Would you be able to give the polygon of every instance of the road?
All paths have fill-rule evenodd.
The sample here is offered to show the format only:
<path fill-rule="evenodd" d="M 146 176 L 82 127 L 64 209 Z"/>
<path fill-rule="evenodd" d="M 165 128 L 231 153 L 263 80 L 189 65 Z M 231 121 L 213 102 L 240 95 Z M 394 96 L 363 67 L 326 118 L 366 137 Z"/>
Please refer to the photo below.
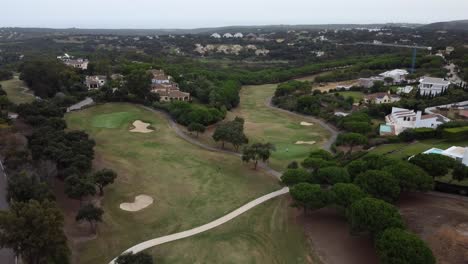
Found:
<path fill-rule="evenodd" d="M 9 206 L 6 197 L 7 180 L 5 172 L 1 160 L 0 161 L 0 210 L 7 210 Z M 14 254 L 12 250 L 6 249 L 0 249 L 0 263 L 5 264 L 14 264 L 15 262 Z"/>

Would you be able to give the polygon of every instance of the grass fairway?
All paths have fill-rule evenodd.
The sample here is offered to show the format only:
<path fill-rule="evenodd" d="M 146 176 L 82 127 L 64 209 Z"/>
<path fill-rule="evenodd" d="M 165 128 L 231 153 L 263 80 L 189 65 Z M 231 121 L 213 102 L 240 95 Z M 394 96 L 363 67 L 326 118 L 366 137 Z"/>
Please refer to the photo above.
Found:
<path fill-rule="evenodd" d="M 279 189 L 277 180 L 268 175 L 252 170 L 237 158 L 203 150 L 177 137 L 163 117 L 131 104 L 104 104 L 78 112 L 67 114 L 66 118 L 69 128 L 86 130 L 96 142 L 96 164 L 114 169 L 119 175 L 116 183 L 106 189 L 102 204 L 105 211 L 104 223 L 99 226 L 99 237 L 73 249 L 79 263 L 106 263 L 124 250 L 137 243 L 153 238 L 189 229 L 209 222 L 266 193 Z M 275 247 L 274 237 L 264 237 L 264 233 L 260 232 L 234 238 L 239 250 L 226 249 L 234 259 L 251 255 L 254 263 L 272 263 L 279 255 L 288 255 L 287 251 Z M 132 213 L 123 211 L 118 207 L 120 203 L 133 201 L 134 197 L 140 194 L 145 194 L 154 198 L 154 203 L 144 210 Z M 215 253 L 209 241 L 204 240 L 206 247 L 199 247 L 186 252 L 171 251 L 160 257 L 167 262 L 181 254 L 193 254 L 194 259 Z M 158 130 L 147 134 L 128 132 L 129 126 L 135 119 L 145 120 Z M 306 243 L 300 232 L 282 234 L 290 246 L 304 249 Z M 253 213 L 260 214 L 262 221 L 275 216 L 275 206 Z M 255 229 L 250 221 L 241 221 L 236 228 Z M 281 234 L 284 226 L 278 225 L 272 229 Z M 263 240 L 262 244 L 252 245 L 251 240 Z M 261 257 L 251 252 L 265 252 Z M 285 222 L 285 225 L 293 227 L 294 223 Z M 169 250 L 172 243 L 163 246 Z M 286 263 L 295 263 L 290 258 Z M 213 237 L 213 244 L 218 241 Z M 281 219 L 286 216 L 277 216 Z"/>
<path fill-rule="evenodd" d="M 9 100 L 16 104 L 27 103 L 34 101 L 34 96 L 29 92 L 24 92 L 27 87 L 26 85 L 23 81 L 19 80 L 17 76 L 14 77 L 14 78 L 10 80 L 2 81 L 0 83 L 2 87 L 6 92 Z"/>
<path fill-rule="evenodd" d="M 236 116 L 240 116 L 246 119 L 245 131 L 251 142 L 272 142 L 276 147 L 276 151 L 274 152 L 270 161 L 272 167 L 279 170 L 284 170 L 288 163 L 295 160 L 300 161 L 306 157 L 310 151 L 321 147 L 324 142 L 329 136 L 328 132 L 317 124 L 310 126 L 304 126 L 300 124 L 304 119 L 295 115 L 286 113 L 267 107 L 265 103 L 274 93 L 277 85 L 271 84 L 266 85 L 248 86 L 243 87 L 240 94 L 241 98 L 240 106 L 233 111 L 229 113 L 228 118 L 233 118 Z M 303 145 L 294 144 L 298 141 L 316 141 L 314 145 L 302 144 Z"/>
<path fill-rule="evenodd" d="M 151 250 L 157 263 L 180 263 L 185 264 L 200 263 L 321 263 L 312 255 L 304 255 L 308 250 L 306 243 L 291 242 L 298 238 L 300 242 L 305 239 L 303 231 L 296 225 L 292 224 L 290 202 L 288 196 L 282 196 L 265 203 L 218 228 L 187 239 L 176 241 L 156 247 Z"/>

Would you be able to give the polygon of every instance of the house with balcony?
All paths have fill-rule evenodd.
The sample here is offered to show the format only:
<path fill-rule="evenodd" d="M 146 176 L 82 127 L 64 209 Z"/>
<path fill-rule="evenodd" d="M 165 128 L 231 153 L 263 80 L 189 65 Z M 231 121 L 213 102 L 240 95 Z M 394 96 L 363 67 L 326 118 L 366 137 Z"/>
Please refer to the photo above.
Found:
<path fill-rule="evenodd" d="M 421 111 L 417 111 L 401 108 L 396 107 L 392 107 L 392 112 L 385 117 L 386 123 L 385 125 L 381 125 L 380 129 L 381 135 L 386 135 L 390 134 L 397 135 L 407 129 L 422 128 L 430 128 L 435 129 L 440 125 L 449 121 L 449 119 L 439 114 L 431 114 L 423 115 Z"/>
<path fill-rule="evenodd" d="M 420 82 L 419 87 L 418 85 L 420 95 L 425 96 L 436 96 L 441 94 L 447 90 L 448 90 L 451 83 L 448 81 L 444 79 L 440 78 L 426 77 L 422 77 L 424 78 L 421 78 L 419 82 Z"/>

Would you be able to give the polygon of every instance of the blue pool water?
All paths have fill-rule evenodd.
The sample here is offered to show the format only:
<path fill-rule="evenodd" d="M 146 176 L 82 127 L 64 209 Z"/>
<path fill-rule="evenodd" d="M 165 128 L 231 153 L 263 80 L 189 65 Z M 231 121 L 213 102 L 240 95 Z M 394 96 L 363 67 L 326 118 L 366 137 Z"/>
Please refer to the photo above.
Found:
<path fill-rule="evenodd" d="M 441 149 L 435 148 L 433 148 L 429 150 L 424 152 L 426 154 L 442 154 L 443 150 Z"/>
<path fill-rule="evenodd" d="M 392 128 L 390 126 L 386 125 L 380 125 L 380 132 L 389 133 L 393 132 L 392 131 Z"/>

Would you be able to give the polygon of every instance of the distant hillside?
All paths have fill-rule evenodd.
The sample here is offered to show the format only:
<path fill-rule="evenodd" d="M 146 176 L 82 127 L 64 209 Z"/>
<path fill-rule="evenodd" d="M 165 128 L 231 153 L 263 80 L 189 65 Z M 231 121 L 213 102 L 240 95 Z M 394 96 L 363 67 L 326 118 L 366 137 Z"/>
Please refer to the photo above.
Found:
<path fill-rule="evenodd" d="M 468 31 L 468 20 L 460 20 L 456 21 L 440 22 L 439 22 L 426 25 L 422 26 L 421 29 L 434 30 L 453 30 L 464 31 Z"/>
<path fill-rule="evenodd" d="M 172 34 L 176 35 L 187 34 L 210 34 L 214 32 L 222 33 L 231 32 L 231 33 L 238 32 L 252 32 L 256 33 L 264 31 L 267 32 L 293 30 L 311 30 L 332 29 L 370 28 L 395 27 L 403 26 L 406 27 L 415 27 L 422 26 L 419 24 L 409 24 L 405 23 L 393 24 L 387 23 L 389 24 L 333 24 L 311 25 L 275 25 L 253 26 L 236 26 L 218 27 L 206 28 L 184 29 L 92 29 L 70 28 L 65 29 L 43 28 L 22 28 L 16 27 L 0 28 L 0 32 L 16 32 L 16 34 L 21 34 L 32 37 L 70 35 L 80 34 L 91 35 L 125 35 L 129 36 L 134 35 L 165 35 Z"/>

